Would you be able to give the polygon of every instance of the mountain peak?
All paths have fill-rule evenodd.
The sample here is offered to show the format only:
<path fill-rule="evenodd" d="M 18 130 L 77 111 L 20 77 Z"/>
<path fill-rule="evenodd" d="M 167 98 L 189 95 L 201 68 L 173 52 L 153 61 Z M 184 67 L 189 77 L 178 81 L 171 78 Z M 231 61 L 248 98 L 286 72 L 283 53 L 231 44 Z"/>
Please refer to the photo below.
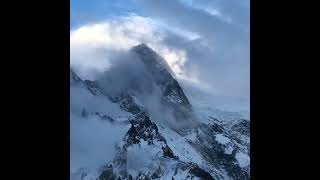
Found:
<path fill-rule="evenodd" d="M 182 114 L 187 115 L 186 111 L 191 111 L 191 105 L 189 101 L 183 91 L 178 82 L 175 78 L 174 74 L 165 60 L 165 59 L 160 56 L 152 49 L 143 43 L 136 46 L 132 47 L 131 51 L 133 51 L 142 62 L 145 66 L 147 70 L 151 75 L 154 81 L 161 89 L 163 97 L 164 102 L 168 103 L 174 106 L 175 112 L 180 112 L 178 116 Z"/>
<path fill-rule="evenodd" d="M 115 66 L 102 76 L 106 79 L 93 81 L 82 79 L 70 67 L 70 119 L 71 137 L 70 142 L 72 160 L 71 165 L 71 179 L 151 179 L 221 179 L 250 180 L 250 121 L 238 119 L 236 123 L 225 123 L 225 116 L 203 109 L 194 111 L 178 82 L 170 73 L 170 69 L 165 60 L 144 43 L 132 48 L 133 56 L 129 56 L 131 64 L 120 64 L 121 68 Z M 131 66 L 136 62 L 141 63 L 142 67 Z M 152 87 L 151 91 L 145 91 L 148 86 Z M 115 86 L 125 86 L 125 88 L 119 88 Z M 153 93 L 151 99 L 148 93 Z M 108 147 L 108 152 L 103 148 Z M 122 65 L 128 67 L 123 69 Z M 144 93 L 139 93 L 141 89 Z"/>
<path fill-rule="evenodd" d="M 133 47 L 136 48 L 147 48 L 152 49 L 145 44 L 146 43 L 143 43 L 139 44 Z"/>
<path fill-rule="evenodd" d="M 144 43 L 143 43 L 136 46 L 132 47 L 131 51 L 132 51 L 138 55 L 145 65 L 149 66 L 157 67 L 157 69 L 163 70 L 168 72 L 171 76 L 175 76 L 173 72 L 168 64 L 163 57 L 162 57 L 156 52 L 154 50 Z"/>

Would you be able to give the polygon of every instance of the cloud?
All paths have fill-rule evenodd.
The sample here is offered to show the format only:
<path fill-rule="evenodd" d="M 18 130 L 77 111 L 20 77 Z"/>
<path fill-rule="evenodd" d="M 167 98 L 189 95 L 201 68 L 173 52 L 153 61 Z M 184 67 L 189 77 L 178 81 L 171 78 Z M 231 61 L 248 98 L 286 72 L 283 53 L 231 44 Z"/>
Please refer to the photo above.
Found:
<path fill-rule="evenodd" d="M 79 117 L 74 114 L 71 114 L 70 121 L 70 152 L 70 164 L 71 172 L 73 173 L 82 167 L 87 167 L 91 173 L 97 173 L 96 170 L 103 165 L 111 161 L 116 153 L 116 144 L 122 140 L 126 133 L 129 127 L 124 125 L 115 126 L 107 122 L 103 122 L 99 119 L 83 119 Z"/>
<path fill-rule="evenodd" d="M 145 43 L 155 50 L 166 59 L 168 63 L 176 74 L 182 76 L 184 72 L 182 69 L 184 64 L 186 61 L 186 52 L 181 48 L 177 48 L 171 47 L 163 43 L 163 42 L 168 33 L 164 24 L 158 24 L 149 18 L 133 15 L 130 16 L 112 19 L 107 21 L 86 25 L 71 31 L 70 39 L 71 55 L 71 65 L 77 70 L 80 75 L 86 79 L 93 79 L 95 76 L 95 72 L 101 73 L 110 67 L 112 63 L 111 62 L 115 54 L 123 53 L 132 47 L 141 43 Z M 179 33 L 181 37 L 188 39 L 193 39 L 198 38 L 196 34 L 176 28 L 170 31 L 175 34 Z"/>
<path fill-rule="evenodd" d="M 221 18 L 217 15 L 213 15 L 204 10 L 199 8 L 195 8 L 192 6 L 188 6 L 176 0 L 156 0 L 152 1 L 144 0 L 136 0 L 141 6 L 145 11 L 148 16 L 158 19 L 172 26 L 176 26 L 189 31 L 195 32 L 207 38 L 218 41 L 218 40 L 237 41 L 243 40 L 244 35 L 239 27 L 233 25 L 221 20 Z M 228 16 L 223 13 L 219 11 L 221 16 Z M 217 8 L 212 7 L 210 8 L 218 11 Z"/>
<path fill-rule="evenodd" d="M 231 96 L 239 98 L 245 98 L 249 101 L 250 85 L 249 81 L 250 57 L 250 36 L 249 32 L 250 24 L 249 18 L 250 14 L 250 9 L 248 1 L 241 0 L 237 1 L 221 1 L 217 0 L 207 1 L 204 0 L 184 2 L 176 0 L 156 0 L 152 1 L 144 0 L 136 0 L 141 6 L 148 17 L 161 22 L 169 26 L 187 30 L 198 35 L 199 38 L 189 41 L 178 41 L 177 37 L 167 36 L 166 43 L 178 48 L 185 49 L 187 59 L 184 68 L 196 74 L 200 81 L 208 83 L 212 89 L 216 89 L 219 93 L 227 96 Z"/>
<path fill-rule="evenodd" d="M 234 24 L 238 25 L 247 30 L 249 30 L 250 26 L 250 0 L 227 0 L 229 1 L 221 0 L 196 0 L 198 1 L 194 1 L 193 6 L 198 7 L 204 9 L 212 9 L 212 8 L 218 11 L 226 17 L 229 17 Z"/>
<path fill-rule="evenodd" d="M 85 25 L 79 28 L 72 30 L 70 39 L 71 47 L 71 64 L 83 79 L 94 79 L 96 75 L 111 67 L 115 54 L 121 54 L 133 46 L 141 43 L 145 43 L 152 48 L 166 60 L 178 79 L 192 82 L 196 86 L 206 90 L 216 95 L 236 99 L 247 102 L 249 107 L 250 91 L 250 45 L 249 26 L 250 26 L 249 15 L 250 5 L 245 0 L 233 1 L 221 1 L 217 0 L 209 1 L 203 0 L 182 2 L 175 0 L 150 1 L 144 0 L 134 0 L 142 11 L 143 10 L 144 17 L 135 14 L 114 18 L 110 18 L 105 21 L 97 22 Z"/>

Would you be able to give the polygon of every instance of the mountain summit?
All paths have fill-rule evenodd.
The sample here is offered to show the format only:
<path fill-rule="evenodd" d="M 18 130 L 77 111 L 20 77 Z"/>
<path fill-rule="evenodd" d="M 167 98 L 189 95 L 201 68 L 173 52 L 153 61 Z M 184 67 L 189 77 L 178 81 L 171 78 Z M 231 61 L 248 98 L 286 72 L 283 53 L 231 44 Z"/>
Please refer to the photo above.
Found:
<path fill-rule="evenodd" d="M 145 44 L 144 43 L 140 44 L 131 48 L 131 52 L 132 51 L 138 54 L 141 59 L 145 64 L 147 66 L 153 70 L 160 70 L 157 72 L 161 71 L 163 76 L 168 76 L 167 72 L 168 73 L 173 76 L 174 76 L 174 74 L 165 60 L 161 57 L 152 49 Z M 159 78 L 161 77 L 160 75 Z"/>
<path fill-rule="evenodd" d="M 151 75 L 153 80 L 160 88 L 162 95 L 162 100 L 167 106 L 171 106 L 174 110 L 177 118 L 187 118 L 187 115 L 190 116 L 190 111 L 192 111 L 191 105 L 189 101 L 178 82 L 174 77 L 174 72 L 170 68 L 166 61 L 153 50 L 145 44 L 142 44 L 135 46 L 131 49 L 143 63 Z"/>

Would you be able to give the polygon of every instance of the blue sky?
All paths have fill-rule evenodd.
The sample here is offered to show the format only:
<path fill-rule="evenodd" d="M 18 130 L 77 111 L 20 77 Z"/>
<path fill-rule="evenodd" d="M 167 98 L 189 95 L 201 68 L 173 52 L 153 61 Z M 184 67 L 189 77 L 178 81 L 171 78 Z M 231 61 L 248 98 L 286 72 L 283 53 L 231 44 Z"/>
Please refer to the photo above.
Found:
<path fill-rule="evenodd" d="M 133 0 L 71 0 L 70 8 L 70 15 L 71 19 L 70 21 L 71 29 L 75 28 L 87 23 L 99 21 L 107 19 L 116 16 L 121 16 L 125 15 L 129 13 L 133 13 L 142 14 L 141 8 L 138 7 L 136 3 L 135 4 Z"/>
<path fill-rule="evenodd" d="M 112 54 L 120 49 L 129 48 L 139 43 L 146 43 L 166 59 L 171 68 L 177 74 L 181 74 L 182 78 L 194 80 L 200 82 L 197 86 L 206 88 L 220 97 L 226 97 L 240 101 L 248 107 L 250 99 L 250 0 L 71 0 L 71 65 L 78 66 L 86 77 L 97 69 L 106 68 L 112 58 Z"/>

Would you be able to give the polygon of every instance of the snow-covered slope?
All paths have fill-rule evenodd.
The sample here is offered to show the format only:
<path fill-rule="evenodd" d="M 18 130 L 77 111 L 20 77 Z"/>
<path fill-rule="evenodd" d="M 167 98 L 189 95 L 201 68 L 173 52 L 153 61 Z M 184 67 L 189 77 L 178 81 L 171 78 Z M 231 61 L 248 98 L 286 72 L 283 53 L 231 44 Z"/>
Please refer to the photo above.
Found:
<path fill-rule="evenodd" d="M 75 72 L 70 69 L 70 92 L 71 96 L 70 107 L 71 115 L 70 119 L 71 129 L 71 179 L 98 179 L 102 180 L 123 179 L 159 179 L 163 180 L 201 179 L 205 180 L 216 179 L 249 179 L 250 165 L 250 121 L 237 113 L 208 109 L 211 105 L 207 103 L 205 108 L 193 97 L 191 101 L 164 60 L 146 45 L 142 44 L 134 47 L 130 50 L 136 58 L 132 58 L 145 66 L 138 70 L 145 72 L 132 74 L 129 67 L 124 72 L 116 70 L 106 73 L 96 81 L 82 80 Z M 120 83 L 113 83 L 120 79 L 118 74 L 133 78 L 133 85 L 123 88 L 114 88 Z M 110 72 L 118 72 L 117 77 L 113 76 Z M 146 91 L 142 87 L 153 87 Z M 139 76 L 143 76 L 139 82 Z"/>

